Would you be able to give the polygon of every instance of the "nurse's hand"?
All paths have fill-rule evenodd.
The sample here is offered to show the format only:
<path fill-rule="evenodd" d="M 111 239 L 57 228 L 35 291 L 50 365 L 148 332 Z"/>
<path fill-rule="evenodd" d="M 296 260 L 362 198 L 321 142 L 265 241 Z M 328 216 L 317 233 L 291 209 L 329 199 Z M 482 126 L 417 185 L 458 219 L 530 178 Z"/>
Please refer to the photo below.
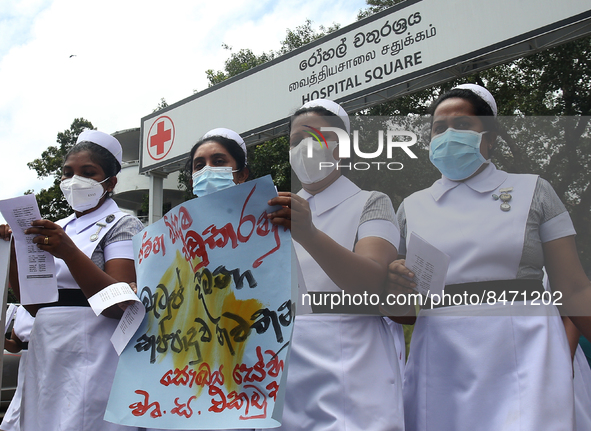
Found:
<path fill-rule="evenodd" d="M 12 235 L 12 231 L 9 225 L 7 224 L 0 224 L 0 239 L 2 239 L 6 241 L 10 240 Z"/>
<path fill-rule="evenodd" d="M 312 215 L 307 201 L 298 195 L 287 192 L 279 192 L 278 197 L 272 199 L 267 203 L 270 205 L 281 205 L 283 208 L 268 215 L 268 217 L 273 224 L 281 225 L 291 229 L 293 239 L 301 243 L 312 236 L 316 231 L 316 229 L 312 222 Z"/>
<path fill-rule="evenodd" d="M 48 252 L 54 256 L 65 260 L 69 256 L 73 256 L 78 249 L 71 239 L 60 226 L 48 220 L 36 220 L 31 223 L 33 226 L 25 230 L 25 234 L 33 234 L 38 235 L 33 238 L 33 243 L 37 244 L 38 248 Z"/>
<path fill-rule="evenodd" d="M 413 289 L 417 285 L 408 279 L 415 276 L 409 269 L 405 267 L 405 259 L 400 259 L 394 261 L 388 265 L 388 273 L 382 296 L 382 303 L 379 308 L 382 314 L 389 317 L 394 321 L 401 324 L 414 324 L 416 320 L 415 308 L 412 301 L 408 297 L 402 302 L 399 295 L 406 295 L 416 293 Z"/>
<path fill-rule="evenodd" d="M 8 224 L 1 224 L 0 227 L 0 239 L 4 240 L 5 241 L 10 241 L 12 237 L 12 230 Z M 10 256 L 12 261 L 16 261 L 15 244 L 16 243 L 12 242 L 11 247 L 11 252 Z"/>
<path fill-rule="evenodd" d="M 278 192 L 278 196 L 268 201 L 268 206 L 283 206 L 280 210 L 274 212 L 267 215 L 268 219 L 274 224 L 286 227 L 286 228 L 291 229 L 291 192 Z"/>
<path fill-rule="evenodd" d="M 136 301 L 124 301 L 117 304 L 119 308 L 124 311 Z M 137 293 L 137 284 L 134 282 L 127 283 L 136 295 Z"/>
<path fill-rule="evenodd" d="M 401 293 L 406 294 L 415 292 L 413 288 L 417 287 L 415 283 L 410 280 L 415 276 L 405 265 L 405 259 L 398 259 L 389 264 L 388 269 L 388 273 L 386 285 L 386 293 Z"/>

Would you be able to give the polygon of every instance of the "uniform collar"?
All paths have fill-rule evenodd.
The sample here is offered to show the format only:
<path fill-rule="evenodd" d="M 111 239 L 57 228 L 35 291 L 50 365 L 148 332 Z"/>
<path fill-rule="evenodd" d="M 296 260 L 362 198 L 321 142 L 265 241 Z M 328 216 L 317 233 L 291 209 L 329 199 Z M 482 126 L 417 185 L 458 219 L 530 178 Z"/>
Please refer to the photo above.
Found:
<path fill-rule="evenodd" d="M 297 194 L 310 202 L 313 198 L 317 215 L 321 215 L 327 211 L 337 206 L 352 196 L 358 193 L 361 189 L 347 178 L 341 175 L 340 177 L 324 190 L 314 195 L 311 194 L 302 189 Z"/>
<path fill-rule="evenodd" d="M 489 162 L 485 169 L 477 175 L 466 180 L 462 181 L 453 181 L 443 176 L 430 187 L 430 193 L 436 202 L 444 195 L 444 194 L 462 184 L 464 184 L 479 193 L 488 193 L 498 188 L 502 183 L 506 181 L 508 174 L 503 171 L 497 170 L 495 166 L 492 162 Z"/>
<path fill-rule="evenodd" d="M 64 227 L 71 222 L 73 222 L 73 228 L 75 229 L 75 233 L 78 234 L 109 215 L 120 211 L 116 203 L 112 199 L 108 198 L 99 208 L 78 218 L 74 214 L 65 219 L 63 226 Z"/>

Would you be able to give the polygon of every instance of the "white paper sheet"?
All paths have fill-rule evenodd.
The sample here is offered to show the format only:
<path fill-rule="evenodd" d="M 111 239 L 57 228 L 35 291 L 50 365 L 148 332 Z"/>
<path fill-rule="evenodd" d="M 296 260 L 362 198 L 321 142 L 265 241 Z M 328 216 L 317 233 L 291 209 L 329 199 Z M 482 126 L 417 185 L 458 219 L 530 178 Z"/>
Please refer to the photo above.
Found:
<path fill-rule="evenodd" d="M 119 356 L 140 325 L 145 315 L 145 307 L 140 301 L 136 294 L 127 283 L 122 282 L 113 284 L 100 291 L 88 299 L 89 304 L 97 316 L 101 314 L 106 309 L 121 302 L 132 301 L 125 311 L 111 339 L 111 341 Z"/>
<path fill-rule="evenodd" d="M 417 284 L 416 290 L 423 295 L 428 296 L 435 294 L 441 294 L 445 285 L 446 276 L 450 260 L 449 256 L 432 245 L 413 232 L 411 234 L 408 245 L 408 251 L 406 257 L 406 267 L 413 272 L 415 276 L 412 281 Z"/>
<path fill-rule="evenodd" d="M 127 301 L 139 301 L 139 299 L 128 283 L 120 282 L 108 286 L 88 299 L 90 306 L 97 316 L 101 314 L 106 309 L 116 304 Z"/>
<path fill-rule="evenodd" d="M 120 355 L 138 329 L 143 320 L 146 313 L 144 305 L 139 300 L 128 306 L 123 315 L 111 339 L 111 341 L 118 355 Z"/>
<path fill-rule="evenodd" d="M 58 293 L 54 259 L 52 255 L 45 251 L 40 250 L 32 241 L 36 235 L 31 234 L 25 235 L 23 231 L 30 227 L 32 221 L 41 219 L 40 212 L 34 195 L 31 194 L 0 201 L 0 211 L 13 232 L 18 266 L 21 304 L 51 303 L 58 301 Z"/>

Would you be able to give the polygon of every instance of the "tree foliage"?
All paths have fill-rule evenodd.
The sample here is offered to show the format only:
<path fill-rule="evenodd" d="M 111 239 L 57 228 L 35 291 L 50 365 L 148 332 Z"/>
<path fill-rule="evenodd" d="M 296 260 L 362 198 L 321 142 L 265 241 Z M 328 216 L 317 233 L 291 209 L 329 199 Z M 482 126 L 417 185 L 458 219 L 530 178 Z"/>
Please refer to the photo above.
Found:
<path fill-rule="evenodd" d="M 159 111 L 169 106 L 169 105 L 163 97 L 160 101 L 156 108 L 152 111 L 154 113 Z"/>
<path fill-rule="evenodd" d="M 252 50 L 248 48 L 239 50 L 238 52 L 232 52 L 232 47 L 231 47 L 223 43 L 222 48 L 231 52 L 229 59 L 225 61 L 224 71 L 214 71 L 211 69 L 206 70 L 206 74 L 209 87 L 216 85 L 230 78 L 273 59 L 275 55 L 273 52 L 265 53 L 257 56 Z"/>
<path fill-rule="evenodd" d="M 287 29 L 285 39 L 280 42 L 280 48 L 276 51 L 271 51 L 257 55 L 249 48 L 240 49 L 238 52 L 232 52 L 232 48 L 226 44 L 221 45 L 224 49 L 230 52 L 230 57 L 224 62 L 224 70 L 215 71 L 211 69 L 206 70 L 206 76 L 208 80 L 208 86 L 211 87 L 239 74 L 255 67 L 263 64 L 281 55 L 287 54 L 293 50 L 312 42 L 340 28 L 340 24 L 334 24 L 328 27 L 323 26 L 319 26 L 318 30 L 313 29 L 312 20 L 306 20 L 304 24 L 297 27 L 293 30 Z"/>
<path fill-rule="evenodd" d="M 274 54 L 279 55 L 283 55 L 312 42 L 316 41 L 322 37 L 339 29 L 341 24 L 335 23 L 327 27 L 320 25 L 318 30 L 314 30 L 312 21 L 308 19 L 303 25 L 297 27 L 293 30 L 287 29 L 285 39 L 280 42 L 280 49 Z"/>
<path fill-rule="evenodd" d="M 42 217 L 51 220 L 57 220 L 65 217 L 71 213 L 71 209 L 65 200 L 59 186 L 61 179 L 62 166 L 65 160 L 65 156 L 69 149 L 74 146 L 79 135 L 84 129 L 94 129 L 91 122 L 82 118 L 76 118 L 69 128 L 57 134 L 57 145 L 48 147 L 41 155 L 42 156 L 26 164 L 29 168 L 35 170 L 39 179 L 53 177 L 54 181 L 52 186 L 47 189 L 41 189 L 36 195 L 36 197 Z"/>
<path fill-rule="evenodd" d="M 249 148 L 248 155 L 248 163 L 250 167 L 252 177 L 255 178 L 270 174 L 274 182 L 278 189 L 283 191 L 290 190 L 291 173 L 291 169 L 288 156 L 289 146 L 289 142 L 288 137 L 284 136 L 269 141 L 265 143 Z"/>
<path fill-rule="evenodd" d="M 402 2 L 404 0 L 366 0 L 367 8 L 360 10 L 357 16 L 357 19 L 360 20 L 370 16 L 381 11 L 394 5 Z"/>

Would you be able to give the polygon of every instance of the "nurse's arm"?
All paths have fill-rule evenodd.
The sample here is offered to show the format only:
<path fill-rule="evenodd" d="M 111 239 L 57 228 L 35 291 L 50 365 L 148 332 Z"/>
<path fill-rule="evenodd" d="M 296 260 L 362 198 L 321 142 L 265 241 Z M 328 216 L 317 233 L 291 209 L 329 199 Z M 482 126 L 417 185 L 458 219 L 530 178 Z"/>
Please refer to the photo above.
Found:
<path fill-rule="evenodd" d="M 111 284 L 119 282 L 135 282 L 135 269 L 133 260 L 127 259 L 113 259 L 106 262 L 104 272 L 82 252 L 79 250 L 75 257 L 69 258 L 66 262 L 74 279 L 82 290 L 87 298 L 89 298 Z M 121 318 L 123 311 L 118 305 L 113 305 L 102 312 L 102 315 L 113 318 Z"/>
<path fill-rule="evenodd" d="M 5 338 L 4 343 L 4 349 L 12 353 L 17 353 L 21 351 L 22 349 L 22 342 L 15 333 L 13 329 L 11 332 L 11 339 Z"/>
<path fill-rule="evenodd" d="M 562 315 L 569 317 L 579 331 L 587 338 L 591 337 L 591 283 L 584 272 L 577 253 L 574 236 L 567 236 L 543 244 L 544 258 L 545 264 L 553 294 L 553 299 L 563 304 L 559 307 Z M 557 291 L 561 294 L 561 299 L 556 295 Z"/>
<path fill-rule="evenodd" d="M 356 244 L 353 252 L 340 245 L 322 231 L 316 229 L 313 234 L 301 241 L 300 243 L 336 285 L 349 294 L 382 294 L 387 273 L 388 263 L 395 259 L 397 255 L 396 248 L 389 242 L 384 239 L 376 237 L 366 237 L 359 240 Z"/>
<path fill-rule="evenodd" d="M 100 268 L 74 244 L 71 239 L 60 226 L 47 220 L 33 221 L 33 227 L 26 230 L 26 234 L 39 234 L 32 240 L 41 249 L 47 251 L 54 256 L 64 260 L 72 276 L 86 297 L 89 298 L 108 286 L 118 282 L 130 282 L 135 281 L 135 271 L 133 261 L 129 259 L 113 259 L 106 262 L 104 271 Z M 105 317 L 120 318 L 123 312 L 119 306 L 115 305 L 102 312 Z"/>
<path fill-rule="evenodd" d="M 72 275 L 75 280 L 84 293 L 87 298 L 89 298 L 111 284 L 119 282 L 124 282 L 128 283 L 135 282 L 136 276 L 135 272 L 134 261 L 129 259 L 113 259 L 105 262 L 104 272 L 86 256 L 83 252 L 79 251 L 76 256 L 66 261 Z M 117 305 L 113 305 L 102 312 L 102 315 L 113 318 L 120 318 L 124 311 Z"/>
<path fill-rule="evenodd" d="M 278 197 L 269 201 L 269 205 L 281 205 L 283 209 L 268 215 L 272 223 L 290 228 L 294 240 L 300 243 L 336 285 L 349 294 L 382 294 L 387 273 L 388 264 L 397 258 L 397 250 L 391 243 L 382 238 L 369 236 L 359 240 L 356 244 L 353 252 L 342 246 L 314 226 L 310 209 L 307 201 L 299 196 L 286 192 L 281 192 Z"/>

